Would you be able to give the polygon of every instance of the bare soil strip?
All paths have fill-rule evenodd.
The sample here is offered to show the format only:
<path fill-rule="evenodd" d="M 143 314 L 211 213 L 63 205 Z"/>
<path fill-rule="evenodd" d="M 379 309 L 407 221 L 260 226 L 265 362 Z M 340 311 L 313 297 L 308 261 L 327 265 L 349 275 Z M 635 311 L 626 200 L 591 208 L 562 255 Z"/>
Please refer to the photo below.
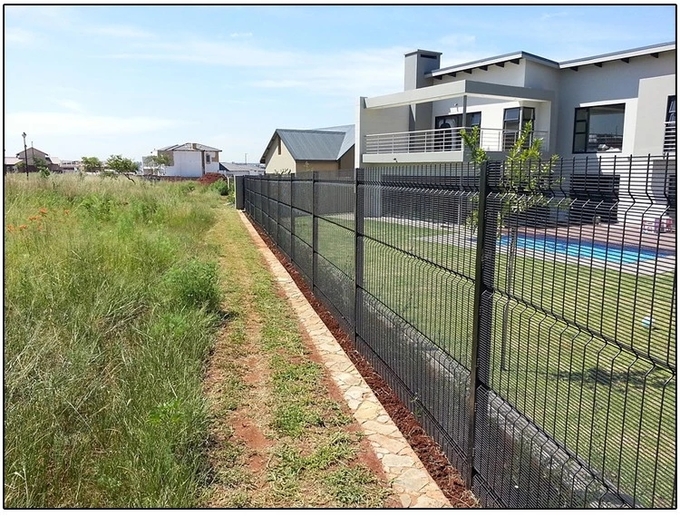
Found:
<path fill-rule="evenodd" d="M 309 409 L 319 414 L 319 424 L 310 426 L 298 437 L 283 435 L 276 428 L 278 388 L 273 379 L 279 375 L 277 362 L 315 368 L 320 361 L 306 333 L 298 324 L 290 308 L 265 268 L 261 254 L 255 249 L 233 209 L 225 210 L 225 220 L 214 228 L 212 237 L 222 250 L 221 266 L 225 296 L 224 308 L 226 322 L 207 365 L 204 391 L 210 406 L 210 436 L 207 450 L 211 469 L 210 485 L 206 487 L 202 506 L 214 508 L 239 507 L 400 507 L 399 499 L 390 490 L 379 461 L 366 441 L 360 437 L 359 428 L 327 373 L 323 370 Z M 280 338 L 288 343 L 275 348 L 278 328 L 271 328 L 270 318 L 280 317 L 283 312 L 284 321 L 297 329 L 298 348 L 290 344 L 291 336 L 283 331 Z M 313 461 L 324 453 L 338 455 L 319 466 Z M 297 469 L 288 467 L 289 463 L 297 464 Z"/>

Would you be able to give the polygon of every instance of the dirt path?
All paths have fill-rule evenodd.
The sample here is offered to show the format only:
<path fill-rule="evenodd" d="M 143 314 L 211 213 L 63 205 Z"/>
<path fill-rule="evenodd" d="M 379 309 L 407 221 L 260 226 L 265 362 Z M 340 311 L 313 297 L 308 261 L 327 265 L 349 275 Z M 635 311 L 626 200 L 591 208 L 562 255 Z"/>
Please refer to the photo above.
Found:
<path fill-rule="evenodd" d="M 305 332 L 301 330 L 287 303 L 281 296 L 233 210 L 225 210 L 225 220 L 217 224 L 210 237 L 221 250 L 221 269 L 225 297 L 224 308 L 227 319 L 208 363 L 204 391 L 210 406 L 210 436 L 208 450 L 213 480 L 203 496 L 205 507 L 399 507 L 399 500 L 389 489 L 380 463 L 366 441 L 358 437 L 358 428 L 334 385 L 322 369 Z M 301 435 L 286 435 L 288 403 L 282 402 L 281 393 L 287 391 L 307 403 L 299 410 L 313 415 Z M 281 383 L 282 372 L 293 377 L 300 371 L 316 376 L 319 382 L 310 386 L 314 396 L 300 387 L 309 379 L 300 376 L 301 383 Z"/>

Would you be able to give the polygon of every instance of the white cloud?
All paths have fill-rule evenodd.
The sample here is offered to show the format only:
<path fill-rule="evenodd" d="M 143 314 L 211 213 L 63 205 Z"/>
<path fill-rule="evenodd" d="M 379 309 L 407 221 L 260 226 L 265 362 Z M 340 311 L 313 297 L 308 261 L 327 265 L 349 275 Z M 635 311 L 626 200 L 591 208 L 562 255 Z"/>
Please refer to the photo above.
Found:
<path fill-rule="evenodd" d="M 147 39 L 155 37 L 154 33 L 139 29 L 133 26 L 125 25 L 100 25 L 102 26 L 83 27 L 80 29 L 87 33 L 102 36 L 107 36 L 118 37 L 128 39 Z"/>
<path fill-rule="evenodd" d="M 123 117 L 119 116 L 91 115 L 83 113 L 65 112 L 22 112 L 7 114 L 5 119 L 7 134 L 24 132 L 41 136 L 50 135 L 91 136 L 147 133 L 152 131 L 180 125 L 180 121 L 144 116 Z"/>
<path fill-rule="evenodd" d="M 5 31 L 5 43 L 14 43 L 23 45 L 32 44 L 38 42 L 39 38 L 37 34 L 31 31 L 26 30 L 19 27 L 7 27 Z"/>
<path fill-rule="evenodd" d="M 231 33 L 230 36 L 232 38 L 240 38 L 238 39 L 246 38 L 250 38 L 253 36 L 252 32 L 240 32 L 242 33 L 237 32 L 235 33 Z"/>
<path fill-rule="evenodd" d="M 56 102 L 60 106 L 75 112 L 81 112 L 81 114 L 84 110 L 83 107 L 79 102 L 71 100 L 60 100 Z"/>

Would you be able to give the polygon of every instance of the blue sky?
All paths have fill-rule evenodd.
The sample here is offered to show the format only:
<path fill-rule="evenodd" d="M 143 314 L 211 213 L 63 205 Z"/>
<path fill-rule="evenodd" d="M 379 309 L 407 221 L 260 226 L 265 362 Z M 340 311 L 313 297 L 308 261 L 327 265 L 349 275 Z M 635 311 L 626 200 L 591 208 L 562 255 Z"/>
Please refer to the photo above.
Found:
<path fill-rule="evenodd" d="M 222 149 L 220 161 L 258 162 L 275 128 L 305 129 L 355 123 L 358 97 L 386 94 L 403 90 L 403 54 L 418 48 L 442 52 L 442 67 L 520 50 L 561 61 L 676 40 L 676 6 L 591 5 L 555 5 L 417 6 L 413 5 L 191 6 L 4 6 L 5 155 L 13 155 L 23 149 L 21 133 L 26 131 L 28 144 L 63 159 L 119 154 L 138 160 L 158 147 L 194 141 Z"/>

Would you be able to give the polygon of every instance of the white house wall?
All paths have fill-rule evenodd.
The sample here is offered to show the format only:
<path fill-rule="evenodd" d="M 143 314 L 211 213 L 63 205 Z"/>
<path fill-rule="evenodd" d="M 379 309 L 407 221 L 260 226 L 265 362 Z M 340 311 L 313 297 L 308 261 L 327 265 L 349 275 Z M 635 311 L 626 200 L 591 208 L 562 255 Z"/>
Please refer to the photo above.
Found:
<path fill-rule="evenodd" d="M 205 156 L 210 156 L 210 163 L 206 162 L 205 169 L 205 173 L 219 173 L 219 152 L 215 151 L 204 151 Z"/>
<path fill-rule="evenodd" d="M 355 166 L 360 168 L 362 156 L 365 152 L 366 141 L 366 135 L 378 133 L 407 132 L 409 129 L 409 106 L 402 106 L 383 109 L 372 110 L 364 108 L 364 98 L 359 98 L 358 121 L 356 129 L 357 139 L 357 144 L 355 144 Z"/>
<path fill-rule="evenodd" d="M 200 177 L 202 174 L 202 159 L 200 152 L 192 151 L 173 151 L 173 166 L 165 166 L 165 175 L 168 176 L 191 177 Z"/>
<path fill-rule="evenodd" d="M 640 81 L 649 77 L 662 76 L 675 73 L 676 61 L 675 52 L 661 53 L 658 58 L 647 56 L 632 58 L 628 64 L 622 61 L 605 62 L 601 68 L 591 65 L 579 68 L 577 72 L 570 69 L 562 69 L 559 102 L 559 112 L 557 134 L 557 153 L 566 158 L 573 156 L 572 149 L 575 108 L 620 103 L 625 103 L 624 128 L 624 145 L 621 154 L 635 154 L 635 124 L 638 108 L 637 103 Z M 662 151 L 663 137 L 657 143 L 658 153 Z M 652 148 L 651 144 L 647 144 L 648 148 Z"/>
<path fill-rule="evenodd" d="M 205 173 L 219 173 L 219 152 L 215 151 L 179 150 L 174 150 L 172 153 L 172 164 L 165 167 L 165 176 L 188 177 L 200 177 Z M 206 162 L 204 167 L 203 162 L 205 155 L 210 155 L 210 163 Z"/>
<path fill-rule="evenodd" d="M 675 75 L 667 75 L 663 76 L 641 79 L 639 83 L 639 89 L 635 130 L 635 139 L 633 155 L 661 154 L 659 144 L 664 141 L 665 123 L 667 113 L 668 97 L 676 94 Z"/>

